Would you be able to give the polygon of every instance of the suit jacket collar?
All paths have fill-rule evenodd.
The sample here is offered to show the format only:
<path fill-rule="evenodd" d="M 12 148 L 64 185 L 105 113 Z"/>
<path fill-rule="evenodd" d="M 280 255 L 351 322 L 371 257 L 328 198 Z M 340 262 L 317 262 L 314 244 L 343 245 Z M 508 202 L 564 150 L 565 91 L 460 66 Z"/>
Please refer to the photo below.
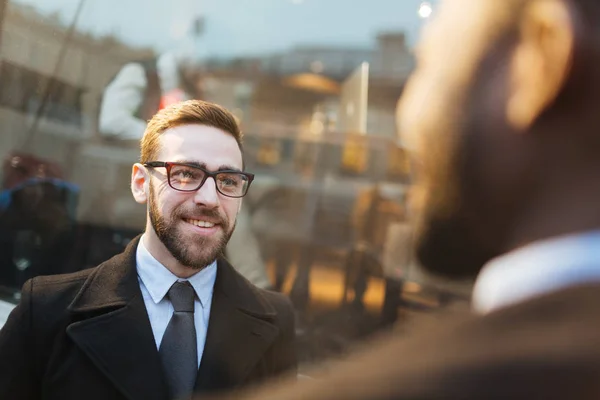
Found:
<path fill-rule="evenodd" d="M 248 314 L 259 318 L 268 319 L 272 319 L 276 316 L 276 312 L 272 305 L 267 301 L 261 291 L 238 273 L 234 268 L 226 259 L 223 258 L 218 260 L 218 270 L 214 290 L 218 291 L 240 310 Z"/>
<path fill-rule="evenodd" d="M 98 266 L 85 282 L 78 294 L 69 307 L 70 311 L 77 313 L 95 312 L 104 309 L 117 308 L 127 305 L 136 295 L 141 294 L 137 277 L 136 266 L 136 251 L 140 238 L 139 236 L 130 242 L 123 253 L 117 255 Z"/>
<path fill-rule="evenodd" d="M 124 252 L 99 265 L 88 278 L 69 307 L 75 321 L 67 327 L 67 334 L 80 349 L 116 387 L 128 400 L 141 400 L 145 399 L 160 400 L 169 397 L 151 327 L 138 282 L 135 263 L 135 253 L 139 240 L 139 236 L 129 244 Z"/>
<path fill-rule="evenodd" d="M 225 259 L 219 260 L 205 348 L 196 380 L 195 393 L 203 393 L 234 389 L 244 383 L 250 371 L 260 360 L 281 332 L 274 322 L 277 314 L 274 308 L 266 299 L 260 290 L 243 278 Z"/>
<path fill-rule="evenodd" d="M 139 285 L 136 268 L 136 251 L 140 238 L 136 237 L 127 247 L 125 251 L 97 267 L 90 275 L 69 307 L 76 321 L 67 327 L 67 333 L 74 342 L 129 400 L 156 400 L 168 397 L 161 364 Z M 246 280 L 224 259 L 219 259 L 205 347 L 196 382 L 196 392 L 208 392 L 235 387 L 242 383 L 279 334 L 279 329 L 274 323 L 276 311 L 261 291 Z"/>
<path fill-rule="evenodd" d="M 123 253 L 119 254 L 97 267 L 87 280 L 69 308 L 72 312 L 90 312 L 110 308 L 122 307 L 129 303 L 133 297 L 139 293 L 139 284 L 136 269 L 136 252 L 140 237 L 138 236 L 130 242 Z M 251 315 L 261 318 L 270 319 L 276 317 L 276 311 L 266 300 L 257 288 L 239 274 L 226 259 L 222 258 L 217 261 L 218 269 L 214 290 L 219 292 L 241 310 Z"/>

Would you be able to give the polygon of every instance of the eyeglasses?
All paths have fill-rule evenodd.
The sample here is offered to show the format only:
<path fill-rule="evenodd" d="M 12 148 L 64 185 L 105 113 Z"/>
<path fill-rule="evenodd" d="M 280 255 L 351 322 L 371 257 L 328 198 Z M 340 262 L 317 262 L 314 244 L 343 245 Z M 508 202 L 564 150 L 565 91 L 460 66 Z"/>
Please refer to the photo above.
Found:
<path fill-rule="evenodd" d="M 254 178 L 254 174 L 233 170 L 223 170 L 215 172 L 211 172 L 199 166 L 190 164 L 170 162 L 154 161 L 142 164 L 146 167 L 151 168 L 166 167 L 169 186 L 175 190 L 185 192 L 191 192 L 199 190 L 210 176 L 214 179 L 217 191 L 225 196 L 233 198 L 240 198 L 245 196 Z"/>

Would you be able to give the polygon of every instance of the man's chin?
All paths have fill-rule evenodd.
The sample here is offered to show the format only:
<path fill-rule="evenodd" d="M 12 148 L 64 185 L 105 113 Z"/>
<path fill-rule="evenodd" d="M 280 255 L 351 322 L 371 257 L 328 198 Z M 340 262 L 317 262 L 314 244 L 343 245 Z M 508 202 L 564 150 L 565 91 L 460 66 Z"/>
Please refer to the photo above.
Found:
<path fill-rule="evenodd" d="M 224 246 L 222 246 L 224 235 L 221 233 L 209 236 L 187 235 L 180 236 L 180 245 L 185 247 L 188 257 L 192 260 L 202 260 L 211 263 L 217 258 L 221 256 L 224 250 L 220 249 Z"/>
<path fill-rule="evenodd" d="M 437 222 L 428 224 L 428 229 L 417 236 L 415 253 L 417 260 L 425 270 L 436 275 L 452 279 L 467 279 L 476 277 L 482 268 L 493 256 L 488 252 L 482 250 L 480 245 L 467 233 L 467 229 L 457 224 Z"/>
<path fill-rule="evenodd" d="M 208 247 L 204 246 L 201 248 L 188 248 L 186 252 L 184 257 L 180 261 L 184 265 L 185 265 L 194 270 L 200 270 L 210 265 L 214 262 L 221 256 L 221 252 L 219 250 L 216 246 L 212 246 Z"/>

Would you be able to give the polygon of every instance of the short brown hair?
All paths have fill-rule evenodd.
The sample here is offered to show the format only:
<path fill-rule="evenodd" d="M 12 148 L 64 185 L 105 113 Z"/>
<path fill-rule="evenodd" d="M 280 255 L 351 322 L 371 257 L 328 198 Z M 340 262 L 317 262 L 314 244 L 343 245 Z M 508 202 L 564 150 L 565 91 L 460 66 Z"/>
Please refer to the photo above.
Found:
<path fill-rule="evenodd" d="M 185 125 L 195 124 L 209 126 L 222 130 L 232 135 L 235 139 L 243 154 L 242 141 L 242 133 L 236 118 L 227 110 L 223 107 L 213 103 L 199 100 L 189 100 L 172 105 L 161 110 L 149 121 L 141 142 L 141 148 L 140 161 L 143 163 L 154 161 L 160 150 L 160 137 L 163 132 L 174 127 Z"/>

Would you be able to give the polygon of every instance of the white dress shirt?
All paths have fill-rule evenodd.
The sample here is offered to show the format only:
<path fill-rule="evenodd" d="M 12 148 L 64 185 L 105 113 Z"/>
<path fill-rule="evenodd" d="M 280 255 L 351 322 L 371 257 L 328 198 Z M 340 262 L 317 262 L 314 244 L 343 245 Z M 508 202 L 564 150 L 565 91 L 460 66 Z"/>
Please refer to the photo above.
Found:
<path fill-rule="evenodd" d="M 138 279 L 157 347 L 158 350 L 162 339 L 173 312 L 173 307 L 166 295 L 171 286 L 177 281 L 186 281 L 186 279 L 181 279 L 174 275 L 151 255 L 144 245 L 144 236 L 139 242 L 136 254 L 136 260 Z M 217 265 L 216 261 L 209 266 L 187 279 L 193 287 L 196 293 L 194 319 L 197 337 L 198 367 L 200 364 L 206 339 L 209 321 L 213 290 L 217 272 Z"/>
<path fill-rule="evenodd" d="M 473 292 L 472 305 L 475 312 L 486 313 L 575 285 L 592 282 L 600 282 L 600 231 L 592 231 L 583 233 L 559 237 L 537 242 L 514 251 L 491 261 L 482 269 L 476 281 Z"/>

